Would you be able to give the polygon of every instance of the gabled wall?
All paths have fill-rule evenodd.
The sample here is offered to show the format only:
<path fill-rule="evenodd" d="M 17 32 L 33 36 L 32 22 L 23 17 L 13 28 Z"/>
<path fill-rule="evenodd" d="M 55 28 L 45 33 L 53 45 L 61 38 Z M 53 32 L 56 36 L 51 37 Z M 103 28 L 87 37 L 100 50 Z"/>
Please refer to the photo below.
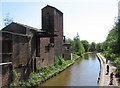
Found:
<path fill-rule="evenodd" d="M 26 34 L 26 28 L 17 24 L 13 22 L 11 24 L 2 29 L 2 30 L 11 32 L 16 33 L 22 34 Z"/>
<path fill-rule="evenodd" d="M 60 56 L 64 53 L 62 51 L 63 47 L 62 49 L 63 41 L 63 13 L 57 9 L 51 6 L 48 5 L 42 9 L 42 30 L 48 31 L 49 32 L 53 34 L 57 34 L 57 37 L 51 37 L 51 43 L 54 43 L 54 52 L 55 56 Z"/>

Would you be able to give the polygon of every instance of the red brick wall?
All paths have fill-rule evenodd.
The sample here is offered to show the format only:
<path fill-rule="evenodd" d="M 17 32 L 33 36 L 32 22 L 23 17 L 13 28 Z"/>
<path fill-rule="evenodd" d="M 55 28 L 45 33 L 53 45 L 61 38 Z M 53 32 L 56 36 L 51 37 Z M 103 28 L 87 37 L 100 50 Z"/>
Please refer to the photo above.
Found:
<path fill-rule="evenodd" d="M 49 51 L 46 52 L 45 47 L 49 46 L 47 45 L 50 44 L 50 38 L 40 38 L 40 65 L 42 66 L 49 65 L 54 63 L 54 47 L 49 47 Z"/>
<path fill-rule="evenodd" d="M 18 74 L 18 80 L 20 80 L 27 79 L 32 71 L 34 71 L 34 59 L 36 56 L 36 37 L 34 36 L 30 38 L 29 38 L 26 36 L 17 35 L 16 33 L 16 35 L 14 34 L 3 32 L 2 36 L 3 38 L 3 40 L 10 40 L 14 41 L 12 43 L 12 52 L 10 53 L 5 53 L 3 54 L 2 52 L 2 62 L 7 62 L 11 61 L 13 62 L 12 66 L 13 64 L 13 69 L 15 69 Z M 7 74 L 3 74 L 3 78 L 4 76 L 4 75 L 8 74 L 6 73 Z M 9 77 L 7 76 L 6 76 L 7 78 L 6 79 Z M 3 49 L 5 49 L 4 47 Z"/>
<path fill-rule="evenodd" d="M 12 54 L 1 54 L 0 55 L 2 55 L 2 59 L 3 57 L 2 62 L 2 63 L 9 62 L 13 61 L 12 60 Z"/>
<path fill-rule="evenodd" d="M 30 38 L 26 37 L 18 36 L 14 36 L 13 38 L 14 42 L 13 49 L 13 67 L 16 68 L 19 74 L 19 76 L 22 76 L 17 78 L 20 79 L 18 78 L 22 79 L 27 79 L 32 71 L 34 71 L 34 60 L 36 57 L 36 37 L 34 36 Z"/>
<path fill-rule="evenodd" d="M 12 36 L 13 40 L 13 55 L 12 56 L 13 60 L 12 58 L 13 63 L 13 67 L 18 67 L 20 65 L 24 66 L 25 65 L 26 65 L 29 59 L 29 42 L 28 38 L 23 36 L 18 36 L 14 35 Z"/>
<path fill-rule="evenodd" d="M 59 36 L 55 37 L 54 38 L 54 42 L 55 48 L 54 46 L 55 53 L 54 51 L 55 56 L 60 56 L 64 53 L 62 53 L 63 37 L 63 14 L 58 10 L 52 7 L 48 6 L 42 9 L 42 29 L 46 31 L 50 32 L 54 34 L 57 34 Z M 47 24 L 47 19 L 46 18 L 48 12 L 49 14 L 49 26 L 45 25 Z"/>
<path fill-rule="evenodd" d="M 45 30 L 46 31 L 54 34 L 54 9 L 52 8 L 47 7 L 43 9 L 42 10 L 42 30 Z M 48 28 L 46 24 L 48 23 L 47 22 L 47 18 L 46 20 L 47 13 L 49 13 L 49 26 Z"/>
<path fill-rule="evenodd" d="M 55 37 L 55 51 L 58 51 L 56 52 L 55 53 L 56 56 L 60 56 L 64 53 L 62 53 L 63 46 L 62 48 L 63 44 L 63 14 L 57 10 L 55 10 L 54 13 L 54 27 L 55 31 L 54 29 L 54 34 L 57 34 L 59 36 Z"/>
<path fill-rule="evenodd" d="M 12 80 L 12 76 L 13 78 L 12 73 L 12 69 L 10 65 L 9 64 L 7 65 L 0 65 L 2 69 L 2 86 L 9 85 L 9 84 Z M 1 71 L 0 74 L 1 76 Z"/>

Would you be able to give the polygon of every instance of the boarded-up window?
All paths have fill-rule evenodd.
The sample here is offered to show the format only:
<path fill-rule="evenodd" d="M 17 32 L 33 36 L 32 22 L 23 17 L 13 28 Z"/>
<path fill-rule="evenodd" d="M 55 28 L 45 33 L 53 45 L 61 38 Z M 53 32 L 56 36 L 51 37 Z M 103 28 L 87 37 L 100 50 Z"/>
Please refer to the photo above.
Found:
<path fill-rule="evenodd" d="M 13 51 L 13 45 L 12 40 L 2 40 L 2 53 L 12 53 Z"/>

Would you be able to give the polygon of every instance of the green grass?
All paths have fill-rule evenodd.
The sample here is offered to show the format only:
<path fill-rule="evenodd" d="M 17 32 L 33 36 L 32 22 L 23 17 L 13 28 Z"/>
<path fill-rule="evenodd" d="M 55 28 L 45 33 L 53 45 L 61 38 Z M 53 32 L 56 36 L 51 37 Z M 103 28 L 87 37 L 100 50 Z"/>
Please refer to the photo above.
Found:
<path fill-rule="evenodd" d="M 101 59 L 103 63 L 104 65 L 105 63 L 105 62 L 101 56 L 99 55 L 98 55 Z"/>

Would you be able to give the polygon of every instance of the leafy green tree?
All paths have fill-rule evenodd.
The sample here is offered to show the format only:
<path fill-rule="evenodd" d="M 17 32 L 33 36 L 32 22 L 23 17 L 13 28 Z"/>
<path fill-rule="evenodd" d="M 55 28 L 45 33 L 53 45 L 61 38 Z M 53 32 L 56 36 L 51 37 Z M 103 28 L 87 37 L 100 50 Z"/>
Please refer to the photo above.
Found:
<path fill-rule="evenodd" d="M 84 52 L 85 51 L 83 46 L 80 40 L 78 33 L 77 33 L 76 37 L 74 39 L 74 51 L 77 52 L 78 55 L 82 56 Z"/>
<path fill-rule="evenodd" d="M 83 44 L 85 51 L 86 52 L 90 51 L 89 50 L 89 42 L 86 40 L 81 40 L 82 45 Z"/>
<path fill-rule="evenodd" d="M 96 49 L 96 43 L 94 42 L 93 41 L 90 45 L 89 51 L 90 50 L 92 52 L 94 52 Z"/>
<path fill-rule="evenodd" d="M 119 40 L 118 29 L 118 25 L 116 25 L 109 33 L 106 39 L 106 40 L 103 44 L 104 51 L 105 50 L 107 50 L 108 45 L 111 51 L 109 54 L 112 53 L 116 53 L 116 55 L 119 51 L 118 38 Z"/>
<path fill-rule="evenodd" d="M 102 46 L 104 44 L 100 43 L 97 43 L 96 45 L 96 49 L 98 52 L 102 52 L 103 51 Z"/>
<path fill-rule="evenodd" d="M 114 62 L 117 68 L 117 71 L 120 76 L 120 58 L 117 57 Z"/>
<path fill-rule="evenodd" d="M 107 48 L 108 44 L 105 40 L 102 44 L 104 45 L 102 47 L 103 49 L 104 52 Z"/>
<path fill-rule="evenodd" d="M 120 19 L 119 18 L 118 23 L 117 27 L 118 26 L 117 31 L 118 35 L 117 33 L 118 39 L 117 44 L 118 48 L 118 52 L 120 55 Z"/>
<path fill-rule="evenodd" d="M 9 15 L 11 14 L 7 13 L 6 17 L 4 19 L 4 25 L 6 26 L 13 22 L 13 17 L 12 19 Z"/>

